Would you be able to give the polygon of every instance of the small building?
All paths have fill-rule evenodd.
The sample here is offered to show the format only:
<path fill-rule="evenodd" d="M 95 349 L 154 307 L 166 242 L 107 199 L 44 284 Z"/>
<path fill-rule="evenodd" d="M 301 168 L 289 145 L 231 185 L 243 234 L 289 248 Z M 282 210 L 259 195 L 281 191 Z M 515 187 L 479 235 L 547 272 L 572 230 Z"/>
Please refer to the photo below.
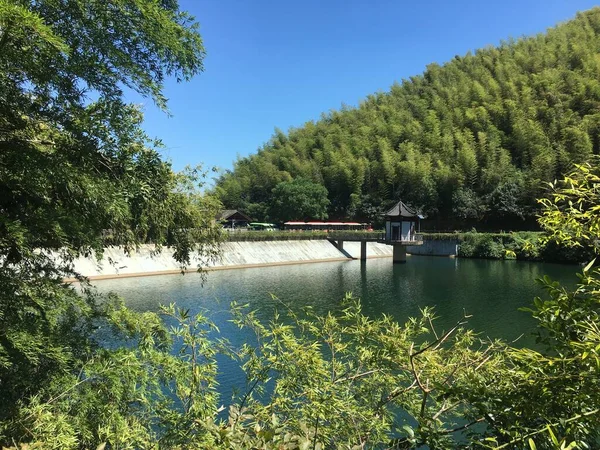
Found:
<path fill-rule="evenodd" d="M 238 228 L 247 227 L 252 220 L 250 217 L 238 210 L 224 210 L 216 217 L 217 221 L 221 222 L 225 228 L 229 228 L 233 229 Z"/>
<path fill-rule="evenodd" d="M 385 237 L 384 242 L 389 245 L 393 245 L 393 263 L 402 263 L 406 262 L 406 245 L 421 245 L 423 241 L 421 236 L 416 232 L 420 230 L 420 220 L 424 218 L 419 212 L 400 201 L 384 214 L 385 220 Z"/>
<path fill-rule="evenodd" d="M 400 201 L 384 214 L 385 222 L 385 241 L 390 242 L 402 242 L 415 240 L 417 231 L 420 230 L 419 220 L 424 218 L 418 211 Z"/>

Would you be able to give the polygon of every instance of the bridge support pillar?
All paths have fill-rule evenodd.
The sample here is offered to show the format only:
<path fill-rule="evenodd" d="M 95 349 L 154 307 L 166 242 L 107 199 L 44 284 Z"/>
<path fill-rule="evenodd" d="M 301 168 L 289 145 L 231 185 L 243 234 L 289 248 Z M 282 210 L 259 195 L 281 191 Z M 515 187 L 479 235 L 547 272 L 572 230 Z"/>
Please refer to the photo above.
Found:
<path fill-rule="evenodd" d="M 393 244 L 393 263 L 406 263 L 406 246 L 401 244 Z"/>
<path fill-rule="evenodd" d="M 340 251 L 343 251 L 343 247 L 344 241 L 340 239 L 340 240 L 337 241 L 337 246 Z"/>
<path fill-rule="evenodd" d="M 361 249 L 360 260 L 362 261 L 366 261 L 367 257 L 367 241 L 361 241 Z"/>

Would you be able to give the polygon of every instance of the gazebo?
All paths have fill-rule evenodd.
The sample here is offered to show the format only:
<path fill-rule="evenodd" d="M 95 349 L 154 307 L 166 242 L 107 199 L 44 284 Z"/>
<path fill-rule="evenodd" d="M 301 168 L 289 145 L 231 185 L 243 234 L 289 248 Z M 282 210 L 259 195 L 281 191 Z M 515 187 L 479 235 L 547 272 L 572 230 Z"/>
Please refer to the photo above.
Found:
<path fill-rule="evenodd" d="M 424 217 L 414 209 L 403 202 L 400 201 L 384 214 L 385 220 L 385 240 L 391 243 L 401 241 L 411 241 L 415 235 L 415 230 L 419 230 L 419 221 Z"/>
<path fill-rule="evenodd" d="M 416 234 L 416 230 L 420 230 L 420 219 L 425 218 L 418 211 L 400 201 L 384 214 L 385 220 L 385 243 L 394 247 L 393 254 L 393 263 L 400 263 L 406 262 L 406 245 L 422 245 L 422 239 L 420 235 Z"/>

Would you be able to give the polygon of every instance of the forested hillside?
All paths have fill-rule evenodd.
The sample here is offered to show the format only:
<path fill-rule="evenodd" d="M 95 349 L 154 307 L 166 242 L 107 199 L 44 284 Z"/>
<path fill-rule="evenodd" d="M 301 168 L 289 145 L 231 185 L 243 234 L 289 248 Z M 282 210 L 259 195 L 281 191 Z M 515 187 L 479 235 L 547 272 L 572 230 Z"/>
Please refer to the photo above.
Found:
<path fill-rule="evenodd" d="M 216 191 L 226 207 L 242 209 L 259 220 L 277 218 L 272 202 L 274 188 L 280 183 L 299 178 L 307 179 L 326 187 L 330 202 L 328 213 L 330 218 L 350 218 L 373 220 L 380 211 L 399 198 L 420 208 L 440 227 L 525 228 L 532 222 L 537 210 L 536 198 L 543 196 L 544 182 L 554 180 L 575 162 L 581 162 L 600 149 L 600 7 L 578 14 L 576 18 L 534 37 L 508 41 L 452 60 L 444 65 L 430 64 L 423 74 L 393 85 L 389 92 L 370 95 L 357 108 L 343 107 L 286 133 L 279 131 L 254 155 L 237 160 L 233 170 L 225 173 L 217 180 Z"/>

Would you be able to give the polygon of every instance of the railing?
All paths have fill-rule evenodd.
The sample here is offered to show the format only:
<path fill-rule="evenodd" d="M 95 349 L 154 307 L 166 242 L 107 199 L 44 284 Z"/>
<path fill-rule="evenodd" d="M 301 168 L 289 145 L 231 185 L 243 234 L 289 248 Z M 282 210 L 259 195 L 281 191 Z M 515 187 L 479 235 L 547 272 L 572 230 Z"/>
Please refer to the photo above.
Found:
<path fill-rule="evenodd" d="M 347 231 L 332 231 L 327 233 L 327 237 L 330 239 L 345 241 L 374 241 L 372 242 L 383 241 L 385 238 L 385 234 L 381 232 L 355 231 L 357 232 Z"/>
<path fill-rule="evenodd" d="M 415 233 L 411 234 L 398 236 L 398 239 L 386 239 L 385 233 L 379 232 L 348 232 L 338 231 L 328 232 L 327 236 L 329 239 L 345 241 L 359 241 L 380 242 L 384 242 L 389 244 L 394 243 L 414 243 L 417 245 L 423 242 L 423 235 Z"/>
<path fill-rule="evenodd" d="M 422 234 L 414 233 L 412 234 L 406 235 L 402 235 L 398 236 L 398 239 L 385 239 L 385 237 L 382 239 L 387 243 L 393 243 L 395 242 L 408 243 L 412 242 L 417 243 L 422 243 L 424 238 Z"/>
<path fill-rule="evenodd" d="M 385 232 L 377 231 L 370 232 L 368 231 L 266 231 L 238 231 L 237 229 L 226 233 L 226 240 L 233 241 L 264 241 L 287 240 L 300 240 L 323 239 L 327 238 L 332 240 L 339 241 L 358 242 L 362 241 L 373 242 L 382 242 L 387 244 L 398 243 L 419 245 L 423 240 L 423 234 L 419 233 L 415 233 L 408 235 L 401 235 L 396 239 L 386 240 Z"/>

